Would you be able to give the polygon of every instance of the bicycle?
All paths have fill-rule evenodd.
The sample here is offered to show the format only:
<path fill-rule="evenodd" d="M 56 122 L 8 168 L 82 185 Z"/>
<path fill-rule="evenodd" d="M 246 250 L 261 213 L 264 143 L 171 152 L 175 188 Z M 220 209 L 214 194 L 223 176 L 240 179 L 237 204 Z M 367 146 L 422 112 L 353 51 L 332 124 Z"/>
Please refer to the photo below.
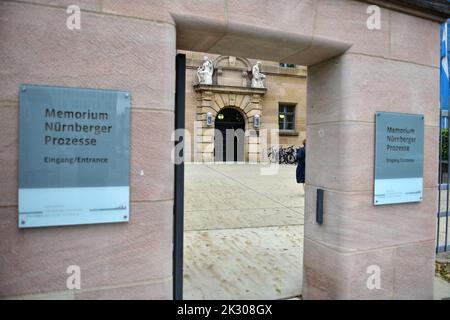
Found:
<path fill-rule="evenodd" d="M 295 146 L 290 146 L 284 151 L 284 155 L 285 159 L 284 158 L 285 163 L 291 164 L 295 164 L 297 161 L 296 156 L 297 150 L 293 147 Z"/>
<path fill-rule="evenodd" d="M 294 146 L 290 146 L 286 148 L 278 147 L 280 148 L 271 147 L 269 148 L 268 157 L 270 162 L 273 163 L 279 162 L 277 163 L 282 164 L 294 164 L 298 161 L 297 160 L 296 156 L 297 150 Z"/>

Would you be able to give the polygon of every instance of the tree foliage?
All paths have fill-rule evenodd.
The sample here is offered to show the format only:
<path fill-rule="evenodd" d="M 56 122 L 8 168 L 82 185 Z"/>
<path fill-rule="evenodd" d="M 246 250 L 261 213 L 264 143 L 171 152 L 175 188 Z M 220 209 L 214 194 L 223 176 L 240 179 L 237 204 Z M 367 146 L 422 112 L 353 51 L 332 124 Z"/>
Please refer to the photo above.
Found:
<path fill-rule="evenodd" d="M 448 128 L 443 128 L 441 132 L 442 145 L 441 150 L 441 159 L 444 161 L 448 161 L 448 141 L 449 143 L 448 136 Z"/>

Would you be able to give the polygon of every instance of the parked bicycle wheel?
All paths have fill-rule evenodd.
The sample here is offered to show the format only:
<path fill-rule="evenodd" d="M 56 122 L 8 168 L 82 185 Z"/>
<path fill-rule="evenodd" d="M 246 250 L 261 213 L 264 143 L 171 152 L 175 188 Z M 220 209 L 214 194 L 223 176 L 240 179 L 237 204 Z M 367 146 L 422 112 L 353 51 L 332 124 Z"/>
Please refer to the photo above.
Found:
<path fill-rule="evenodd" d="M 278 160 L 278 155 L 276 151 L 271 151 L 270 153 L 269 151 L 268 157 L 270 162 L 272 163 L 276 163 L 279 159 Z"/>
<path fill-rule="evenodd" d="M 293 153 L 290 153 L 286 155 L 286 160 L 288 164 L 294 164 L 296 162 L 296 158 Z"/>
<path fill-rule="evenodd" d="M 279 153 L 279 164 L 283 164 L 287 163 L 286 160 L 286 154 L 284 149 L 282 148 L 280 148 Z"/>
<path fill-rule="evenodd" d="M 295 151 L 294 146 L 289 146 L 289 147 L 285 149 L 285 159 L 286 163 L 291 164 L 295 163 Z"/>

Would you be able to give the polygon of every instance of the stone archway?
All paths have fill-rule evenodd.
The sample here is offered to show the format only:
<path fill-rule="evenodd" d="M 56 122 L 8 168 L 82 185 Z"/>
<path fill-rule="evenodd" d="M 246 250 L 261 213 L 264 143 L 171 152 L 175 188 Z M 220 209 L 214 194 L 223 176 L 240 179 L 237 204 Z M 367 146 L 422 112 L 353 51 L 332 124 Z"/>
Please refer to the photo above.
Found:
<path fill-rule="evenodd" d="M 243 114 L 245 123 L 245 150 L 244 161 L 255 162 L 260 161 L 259 152 L 259 144 L 260 140 L 258 132 L 259 129 L 254 126 L 254 116 L 258 114 L 263 122 L 262 105 L 262 98 L 268 89 L 264 88 L 255 88 L 234 86 L 204 85 L 194 85 L 194 89 L 197 94 L 197 103 L 195 131 L 195 162 L 214 162 L 214 121 L 218 113 L 223 109 L 229 107 L 236 108 Z M 206 121 L 209 114 L 212 118 L 212 122 Z"/>

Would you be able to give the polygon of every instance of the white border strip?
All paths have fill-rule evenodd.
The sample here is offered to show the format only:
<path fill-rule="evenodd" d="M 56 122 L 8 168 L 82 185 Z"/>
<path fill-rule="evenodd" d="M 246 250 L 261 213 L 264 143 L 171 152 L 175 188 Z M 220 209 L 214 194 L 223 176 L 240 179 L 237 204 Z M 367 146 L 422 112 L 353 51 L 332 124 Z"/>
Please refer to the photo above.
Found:
<path fill-rule="evenodd" d="M 393 204 L 400 203 L 417 202 L 421 202 L 423 198 L 423 178 L 401 178 L 397 179 L 375 179 L 374 196 L 374 205 Z"/>
<path fill-rule="evenodd" d="M 119 186 L 117 187 L 93 187 L 71 188 L 25 188 L 19 189 L 19 207 L 18 224 L 19 228 L 72 225 L 104 223 L 125 222 L 129 222 L 129 186 Z"/>

